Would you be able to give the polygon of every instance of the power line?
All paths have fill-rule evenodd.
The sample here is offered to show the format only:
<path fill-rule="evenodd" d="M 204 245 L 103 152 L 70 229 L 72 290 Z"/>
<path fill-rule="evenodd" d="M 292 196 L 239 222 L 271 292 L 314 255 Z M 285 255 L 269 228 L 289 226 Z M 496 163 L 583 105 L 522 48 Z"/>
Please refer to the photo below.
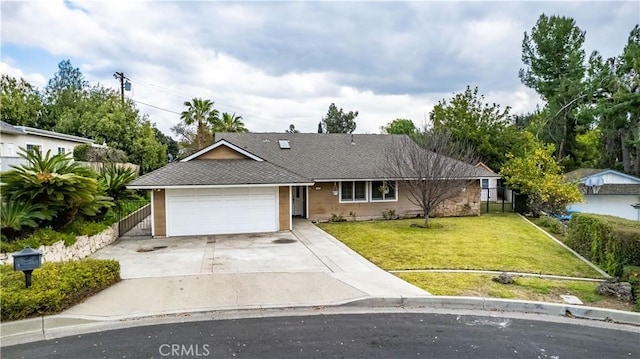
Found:
<path fill-rule="evenodd" d="M 129 77 L 129 80 L 135 83 L 136 82 L 145 85 L 157 88 L 167 93 L 186 98 L 191 98 L 192 96 L 169 88 L 164 86 L 155 84 L 147 81 L 142 80 L 137 78 Z M 225 107 L 234 108 L 248 114 L 252 114 L 255 115 L 256 113 L 245 108 L 240 107 L 219 102 L 214 100 L 215 104 L 224 106 Z M 253 116 L 256 118 L 261 118 L 259 117 Z"/>
<path fill-rule="evenodd" d="M 154 108 L 171 113 L 179 115 L 181 115 L 181 113 L 177 112 L 157 106 L 146 103 L 136 100 L 131 99 L 132 101 L 136 103 Z"/>

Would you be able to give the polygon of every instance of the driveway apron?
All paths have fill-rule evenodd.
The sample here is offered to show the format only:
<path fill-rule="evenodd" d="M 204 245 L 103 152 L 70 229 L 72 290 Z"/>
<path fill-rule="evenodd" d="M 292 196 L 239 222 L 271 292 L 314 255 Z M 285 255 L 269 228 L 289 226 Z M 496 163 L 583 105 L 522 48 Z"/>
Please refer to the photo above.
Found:
<path fill-rule="evenodd" d="M 218 310 L 337 305 L 364 298 L 389 298 L 430 296 L 426 292 L 377 267 L 307 220 L 295 219 L 293 231 L 280 233 L 189 237 L 157 239 L 129 239 L 119 241 L 95 253 L 92 258 L 117 259 L 121 264 L 122 281 L 64 312 L 68 316 L 99 319 L 119 319 L 164 314 Z"/>

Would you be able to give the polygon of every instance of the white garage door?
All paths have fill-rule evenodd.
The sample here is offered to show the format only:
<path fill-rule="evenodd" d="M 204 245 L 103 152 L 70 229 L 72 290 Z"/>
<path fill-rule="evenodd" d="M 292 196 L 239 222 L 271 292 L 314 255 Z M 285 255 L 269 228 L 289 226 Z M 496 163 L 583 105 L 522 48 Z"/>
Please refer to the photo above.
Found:
<path fill-rule="evenodd" d="M 245 187 L 241 188 L 166 190 L 166 208 L 167 236 L 219 234 L 269 232 L 277 231 L 277 199 L 276 195 L 277 187 Z"/>

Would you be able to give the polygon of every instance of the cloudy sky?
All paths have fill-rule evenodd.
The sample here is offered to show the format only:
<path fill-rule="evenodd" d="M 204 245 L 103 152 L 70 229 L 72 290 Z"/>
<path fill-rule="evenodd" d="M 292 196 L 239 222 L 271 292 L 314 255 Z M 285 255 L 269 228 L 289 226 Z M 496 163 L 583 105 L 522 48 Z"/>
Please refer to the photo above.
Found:
<path fill-rule="evenodd" d="M 83 72 L 89 82 L 119 89 L 119 83 L 112 76 L 115 71 L 123 72 L 131 81 L 133 90 L 125 94 L 139 103 L 138 107 L 165 133 L 178 122 L 184 101 L 197 97 L 212 99 L 220 111 L 242 114 L 247 127 L 254 132 L 282 132 L 292 123 L 303 132 L 315 132 L 319 121 L 332 102 L 346 110 L 359 110 L 356 133 L 380 133 L 379 127 L 396 118 L 409 118 L 421 125 L 436 101 L 466 89 L 466 85 L 477 86 L 489 101 L 512 107 L 515 112 L 530 111 L 539 101 L 537 95 L 522 85 L 518 79 L 523 33 L 530 31 L 541 13 L 569 16 L 586 32 L 586 53 L 597 50 L 607 57 L 620 54 L 634 25 L 640 22 L 640 1 L 518 2 L 441 1 L 399 2 L 301 2 L 123 1 L 1 1 L 1 48 L 0 71 L 26 80 L 41 88 L 56 71 L 58 62 L 68 59 Z"/>

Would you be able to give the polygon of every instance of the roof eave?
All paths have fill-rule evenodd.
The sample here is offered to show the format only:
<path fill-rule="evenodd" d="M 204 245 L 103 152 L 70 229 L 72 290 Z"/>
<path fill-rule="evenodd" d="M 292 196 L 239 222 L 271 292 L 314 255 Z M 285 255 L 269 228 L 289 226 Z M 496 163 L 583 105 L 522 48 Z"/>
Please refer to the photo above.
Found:
<path fill-rule="evenodd" d="M 314 182 L 289 182 L 287 183 L 275 183 L 253 184 L 221 184 L 199 185 L 131 185 L 125 186 L 129 189 L 143 190 L 164 189 L 195 189 L 218 188 L 227 188 L 250 187 L 263 187 L 286 186 L 310 186 L 314 184 Z"/>

